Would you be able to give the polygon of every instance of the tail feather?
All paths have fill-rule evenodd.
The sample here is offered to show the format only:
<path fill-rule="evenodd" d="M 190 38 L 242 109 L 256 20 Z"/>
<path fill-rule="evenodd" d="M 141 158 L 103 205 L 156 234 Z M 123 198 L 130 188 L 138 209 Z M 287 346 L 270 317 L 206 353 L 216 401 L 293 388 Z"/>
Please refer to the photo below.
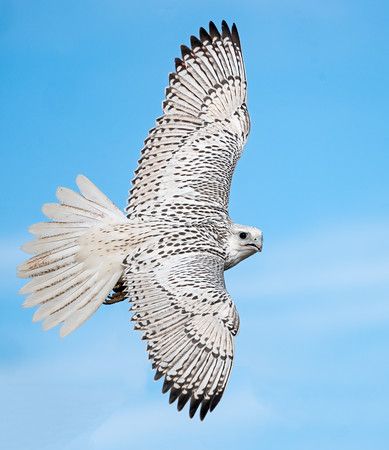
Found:
<path fill-rule="evenodd" d="M 50 237 L 42 238 L 38 240 L 28 242 L 20 248 L 25 252 L 31 254 L 38 254 L 42 252 L 48 252 L 78 243 L 77 242 L 77 237 L 78 237 L 85 233 L 80 233 L 75 236 L 72 234 L 71 236 L 55 237 Z"/>
<path fill-rule="evenodd" d="M 97 203 L 94 201 L 90 200 L 75 192 L 70 189 L 62 187 L 59 187 L 56 192 L 56 195 L 59 201 L 63 204 L 73 208 L 90 212 L 96 214 L 100 217 L 105 216 L 105 217 L 110 216 L 116 223 L 117 217 L 119 211 L 113 203 L 110 205 L 113 205 L 109 208 L 106 199 L 103 204 Z"/>
<path fill-rule="evenodd" d="M 120 211 L 112 201 L 104 194 L 86 177 L 82 175 L 78 175 L 76 179 L 77 186 L 78 186 L 83 197 L 95 204 L 108 210 L 115 218 L 115 222 L 120 217 L 122 222 L 126 221 L 126 218 L 122 211 Z"/>
<path fill-rule="evenodd" d="M 54 310 L 48 315 L 42 317 L 45 319 L 43 325 L 44 329 L 49 329 L 68 319 L 72 313 L 85 306 L 85 304 L 92 300 L 99 292 L 101 287 L 103 287 L 106 281 L 105 277 L 101 280 L 98 279 L 98 274 L 94 273 L 91 277 L 80 284 L 66 300 L 60 304 L 55 306 Z"/>
<path fill-rule="evenodd" d="M 62 222 L 40 222 L 30 226 L 28 230 L 30 233 L 41 238 L 52 237 L 56 237 L 61 238 L 66 235 L 72 235 L 76 233 L 84 233 L 86 228 L 90 228 L 90 224 L 87 222 L 70 223 Z"/>
<path fill-rule="evenodd" d="M 99 288 L 99 292 L 95 291 L 95 298 L 89 302 L 85 302 L 83 306 L 77 309 L 71 317 L 67 320 L 65 322 L 60 331 L 61 336 L 66 336 L 77 328 L 81 325 L 95 312 L 112 290 L 112 286 L 116 284 L 117 278 L 115 274 L 108 278 L 102 281 L 106 282 Z"/>
<path fill-rule="evenodd" d="M 35 277 L 48 274 L 76 263 L 76 252 L 71 249 L 71 253 L 67 254 L 69 249 L 64 249 L 62 257 L 55 259 L 48 257 L 43 257 L 33 261 L 28 261 L 19 267 L 18 275 L 20 278 L 24 278 Z"/>
<path fill-rule="evenodd" d="M 21 248 L 34 256 L 19 266 L 19 277 L 32 279 L 19 291 L 23 294 L 29 294 L 24 303 L 26 307 L 39 306 L 33 317 L 33 321 L 43 320 L 43 329 L 48 329 L 62 323 L 61 336 L 67 335 L 79 326 L 92 315 L 110 293 L 122 275 L 123 271 L 123 255 L 110 252 L 103 258 L 101 251 L 94 256 L 94 248 L 85 248 L 89 240 L 84 238 L 103 229 L 107 234 L 111 225 L 126 223 L 129 219 L 89 180 L 80 174 L 76 180 L 80 194 L 66 188 L 58 188 L 56 193 L 60 204 L 45 204 L 42 209 L 45 215 L 54 221 L 34 224 L 29 229 L 37 238 Z"/>
<path fill-rule="evenodd" d="M 86 270 L 79 270 L 78 273 L 59 282 L 49 288 L 32 293 L 28 298 L 28 304 L 25 303 L 26 306 L 31 306 L 52 304 L 53 308 L 59 307 L 63 303 L 70 302 L 69 297 L 72 292 L 76 290 L 79 286 L 90 278 L 94 274 L 90 271 Z M 50 301 L 55 299 L 55 303 Z"/>
<path fill-rule="evenodd" d="M 98 224 L 104 217 L 103 213 L 99 214 L 94 212 L 95 211 L 79 209 L 65 204 L 48 203 L 43 205 L 42 211 L 48 218 L 59 221 L 64 222 L 70 222 L 72 223 L 85 220 L 89 222 L 94 222 Z"/>
<path fill-rule="evenodd" d="M 58 283 L 61 283 L 68 278 L 74 276 L 79 270 L 79 266 L 84 264 L 80 263 L 76 265 L 69 268 L 67 267 L 61 270 L 56 271 L 55 274 L 51 273 L 34 278 L 23 286 L 20 290 L 20 294 L 30 294 L 34 292 L 43 291 L 47 289 L 52 289 L 52 287 Z"/>

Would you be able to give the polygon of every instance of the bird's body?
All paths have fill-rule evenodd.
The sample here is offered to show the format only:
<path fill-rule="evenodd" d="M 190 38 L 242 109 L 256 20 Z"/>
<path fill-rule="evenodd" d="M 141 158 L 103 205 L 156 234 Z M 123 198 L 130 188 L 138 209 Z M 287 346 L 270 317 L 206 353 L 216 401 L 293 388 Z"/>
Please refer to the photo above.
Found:
<path fill-rule="evenodd" d="M 129 298 L 136 329 L 141 330 L 156 372 L 156 378 L 165 377 L 163 392 L 170 390 L 170 401 L 177 401 L 179 411 L 190 399 L 190 414 L 191 418 L 200 405 L 201 419 L 216 406 L 222 396 L 231 370 L 233 357 L 233 339 L 239 328 L 239 315 L 225 287 L 223 272 L 262 248 L 262 233 L 256 228 L 234 224 L 228 216 L 228 200 L 233 171 L 249 132 L 249 118 L 246 105 L 246 81 L 238 34 L 235 26 L 230 30 L 224 21 L 221 34 L 211 22 L 209 33 L 200 28 L 200 39 L 191 37 L 192 49 L 182 46 L 182 60 L 176 60 L 176 73 L 170 74 L 163 114 L 146 139 L 131 191 L 125 215 L 83 175 L 76 179 L 81 194 L 59 187 L 57 194 L 60 204 L 46 204 L 42 211 L 53 221 L 35 224 L 29 229 L 38 239 L 25 245 L 24 250 L 35 255 L 20 267 L 19 276 L 32 279 L 21 290 L 29 295 L 24 306 L 39 306 L 33 320 L 43 320 L 45 330 L 62 323 L 61 335 L 68 334 L 87 320 L 102 303 L 110 304 Z"/>
<path fill-rule="evenodd" d="M 227 270 L 258 250 L 254 248 L 250 249 L 245 252 L 240 251 L 238 246 L 234 245 L 235 231 L 235 224 L 228 222 L 204 221 L 196 223 L 190 222 L 178 224 L 155 222 L 146 223 L 130 220 L 126 223 L 112 224 L 91 230 L 79 239 L 81 249 L 78 254 L 80 260 L 86 261 L 90 259 L 103 258 L 113 255 L 122 261 L 127 257 L 127 264 L 137 252 L 141 251 L 147 254 L 150 259 L 163 259 L 177 254 L 202 252 L 212 254 L 224 260 L 224 270 Z M 239 230 L 250 230 L 255 233 L 254 228 L 238 225 Z M 258 245 L 261 245 L 261 235 L 257 233 Z"/>

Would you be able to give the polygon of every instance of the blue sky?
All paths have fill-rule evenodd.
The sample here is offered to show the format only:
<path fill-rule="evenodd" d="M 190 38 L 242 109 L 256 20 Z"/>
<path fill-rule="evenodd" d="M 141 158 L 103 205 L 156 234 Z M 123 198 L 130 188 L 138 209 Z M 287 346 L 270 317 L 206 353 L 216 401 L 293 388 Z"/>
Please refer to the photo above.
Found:
<path fill-rule="evenodd" d="M 125 1 L 0 1 L 0 122 L 2 219 L 0 225 L 1 264 L 0 339 L 0 447 L 8 449 L 105 450 L 195 449 L 386 450 L 389 444 L 389 177 L 388 2 L 281 0 L 192 2 L 174 0 L 133 2 Z M 76 174 L 85 173 L 122 208 L 143 140 L 160 112 L 164 88 L 180 45 L 211 19 L 219 23 L 223 18 L 239 26 L 247 68 L 252 132 L 234 178 L 230 210 L 234 221 L 262 227 L 265 238 L 264 251 L 226 273 L 228 287 L 240 311 L 241 330 L 237 339 L 235 367 L 223 402 L 203 423 L 176 412 L 153 379 L 144 344 L 128 323 L 128 304 L 102 308 L 84 326 L 65 339 L 60 339 L 56 330 L 44 333 L 31 319 L 31 310 L 22 309 L 14 267 L 24 258 L 18 247 L 28 239 L 27 226 L 42 219 L 40 204 L 53 200 L 57 185 L 73 187 Z"/>

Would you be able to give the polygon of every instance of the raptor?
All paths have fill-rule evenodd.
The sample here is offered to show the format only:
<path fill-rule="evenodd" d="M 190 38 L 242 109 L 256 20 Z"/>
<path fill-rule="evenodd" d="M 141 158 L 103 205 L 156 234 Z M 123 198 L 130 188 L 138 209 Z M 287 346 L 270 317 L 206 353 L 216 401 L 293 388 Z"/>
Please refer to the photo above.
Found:
<path fill-rule="evenodd" d="M 239 328 L 239 318 L 236 308 L 225 287 L 224 272 L 249 256 L 262 250 L 262 233 L 258 228 L 234 224 L 227 213 L 232 175 L 249 133 L 250 124 L 246 101 L 246 78 L 239 36 L 235 24 L 230 28 L 223 20 L 220 32 L 211 21 L 208 29 L 200 28 L 199 37 L 191 36 L 190 47 L 181 46 L 182 57 L 175 60 L 175 71 L 170 74 L 161 116 L 149 133 L 142 150 L 125 213 L 121 211 L 85 176 L 79 175 L 76 180 L 80 193 L 61 187 L 56 192 L 59 203 L 45 204 L 42 212 L 51 220 L 32 225 L 29 230 L 36 238 L 22 247 L 31 256 L 19 269 L 19 277 L 30 279 L 20 292 L 28 295 L 23 306 L 38 307 L 33 317 L 34 321 L 42 320 L 44 330 L 61 324 L 60 335 L 66 336 L 87 320 L 103 303 L 112 304 L 128 298 L 135 327 L 147 342 L 147 349 L 157 379 L 164 377 L 163 392 L 170 391 L 170 403 L 176 401 L 179 411 L 189 402 L 189 414 L 192 418 L 200 407 L 201 420 L 219 404 L 232 368 L 234 349 L 234 338 Z"/>

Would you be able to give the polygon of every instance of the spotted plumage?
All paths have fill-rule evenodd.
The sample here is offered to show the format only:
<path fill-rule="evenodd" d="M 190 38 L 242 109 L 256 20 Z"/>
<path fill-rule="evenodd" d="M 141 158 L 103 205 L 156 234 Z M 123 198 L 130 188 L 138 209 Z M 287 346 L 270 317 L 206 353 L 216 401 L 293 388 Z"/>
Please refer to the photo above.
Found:
<path fill-rule="evenodd" d="M 24 250 L 34 255 L 19 267 L 19 276 L 32 279 L 20 290 L 27 296 L 24 306 L 39 306 L 32 320 L 42 320 L 45 330 L 61 324 L 61 336 L 70 333 L 91 316 L 102 303 L 112 304 L 128 298 L 131 304 L 132 321 L 147 342 L 147 348 L 155 373 L 155 379 L 164 378 L 163 392 L 170 391 L 169 402 L 177 401 L 179 411 L 189 402 L 190 418 L 200 409 L 201 420 L 219 404 L 232 368 L 234 340 L 239 328 L 239 315 L 225 287 L 223 272 L 262 248 L 262 233 L 258 229 L 232 223 L 227 212 L 232 175 L 248 135 L 250 124 L 246 103 L 246 79 L 239 37 L 235 25 L 230 29 L 223 20 L 220 32 L 211 21 L 208 31 L 200 29 L 199 37 L 190 37 L 191 47 L 181 46 L 182 59 L 176 59 L 176 71 L 170 75 L 162 114 L 146 139 L 130 193 L 125 215 L 83 175 L 76 178 L 80 194 L 65 188 L 57 189 L 58 204 L 45 204 L 42 211 L 52 221 L 35 224 L 29 229 L 38 239 L 25 245 Z"/>

